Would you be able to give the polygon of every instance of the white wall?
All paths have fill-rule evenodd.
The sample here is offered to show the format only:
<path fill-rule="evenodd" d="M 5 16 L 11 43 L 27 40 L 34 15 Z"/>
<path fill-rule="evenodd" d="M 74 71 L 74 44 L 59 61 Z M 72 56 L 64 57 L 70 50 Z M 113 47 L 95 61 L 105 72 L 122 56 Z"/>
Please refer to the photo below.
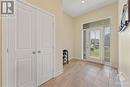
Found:
<path fill-rule="evenodd" d="M 126 80 L 124 80 L 122 85 L 124 86 L 122 87 L 130 87 L 130 24 L 128 27 L 124 32 L 120 32 L 119 35 L 119 72 L 122 73 L 124 74 L 122 74 L 125 79 Z M 123 5 L 125 2 L 126 4 L 126 0 L 119 0 L 119 25 L 120 23 L 122 13 Z"/>
<path fill-rule="evenodd" d="M 111 4 L 107 6 L 101 8 L 88 13 L 89 14 L 84 15 L 74 18 L 74 25 L 75 37 L 74 35 L 75 39 L 75 43 L 74 54 L 75 58 L 77 58 L 81 59 L 81 24 L 83 23 L 90 22 L 103 19 L 109 17 L 111 17 L 112 30 L 111 33 L 111 63 L 113 67 L 118 67 L 118 4 L 117 2 L 112 4 Z"/>

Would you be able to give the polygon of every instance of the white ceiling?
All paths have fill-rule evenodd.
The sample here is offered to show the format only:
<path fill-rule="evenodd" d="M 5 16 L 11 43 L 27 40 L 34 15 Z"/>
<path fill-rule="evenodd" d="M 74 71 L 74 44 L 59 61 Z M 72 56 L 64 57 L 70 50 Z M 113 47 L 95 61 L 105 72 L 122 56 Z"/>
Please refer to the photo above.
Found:
<path fill-rule="evenodd" d="M 100 8 L 104 6 L 112 3 L 117 1 L 119 0 L 85 0 L 87 1 L 83 4 L 82 2 L 81 4 L 81 0 L 63 0 L 63 2 L 64 12 L 69 15 L 73 17 L 79 16 L 89 12 L 90 11 Z"/>

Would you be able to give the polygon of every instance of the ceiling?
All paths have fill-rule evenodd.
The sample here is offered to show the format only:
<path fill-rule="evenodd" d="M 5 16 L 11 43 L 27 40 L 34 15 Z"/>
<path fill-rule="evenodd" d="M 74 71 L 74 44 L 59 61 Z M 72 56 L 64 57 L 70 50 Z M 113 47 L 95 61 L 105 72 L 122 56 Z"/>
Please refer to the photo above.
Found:
<path fill-rule="evenodd" d="M 104 6 L 115 2 L 119 0 L 85 0 L 85 3 L 81 3 L 81 0 L 63 0 L 63 2 L 64 12 L 69 15 L 73 17 L 79 16 L 87 13 L 93 10 L 100 8 Z"/>

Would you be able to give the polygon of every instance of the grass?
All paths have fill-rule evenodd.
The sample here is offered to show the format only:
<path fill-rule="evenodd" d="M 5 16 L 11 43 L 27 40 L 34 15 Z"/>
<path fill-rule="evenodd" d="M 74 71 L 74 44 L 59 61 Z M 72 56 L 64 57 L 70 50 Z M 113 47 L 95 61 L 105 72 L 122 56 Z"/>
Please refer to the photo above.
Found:
<path fill-rule="evenodd" d="M 105 48 L 104 53 L 105 58 L 109 58 L 110 56 L 110 52 L 107 48 L 106 50 Z"/>
<path fill-rule="evenodd" d="M 99 51 L 99 49 L 95 49 L 92 51 L 90 51 L 90 56 L 97 57 L 99 57 L 100 56 Z M 110 51 L 107 49 L 105 49 L 104 52 L 104 56 L 106 57 L 110 57 Z"/>
<path fill-rule="evenodd" d="M 98 49 L 94 49 L 93 52 L 91 49 L 90 54 L 90 56 L 99 57 L 99 50 Z"/>

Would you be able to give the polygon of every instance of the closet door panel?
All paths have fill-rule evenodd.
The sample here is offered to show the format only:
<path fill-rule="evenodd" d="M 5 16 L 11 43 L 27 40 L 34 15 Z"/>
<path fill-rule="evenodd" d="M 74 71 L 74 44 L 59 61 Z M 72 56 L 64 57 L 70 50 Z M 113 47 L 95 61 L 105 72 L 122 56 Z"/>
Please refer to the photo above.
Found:
<path fill-rule="evenodd" d="M 37 54 L 38 52 L 37 57 L 37 81 L 38 85 L 40 85 L 47 81 L 53 77 L 53 56 L 54 58 L 53 51 L 53 26 L 54 28 L 53 23 L 53 17 L 49 15 L 39 11 L 37 11 L 37 22 L 38 20 L 37 25 Z"/>
<path fill-rule="evenodd" d="M 9 21 L 9 25 L 8 23 L 9 29 L 9 87 L 36 87 L 36 55 L 32 52 L 36 50 L 36 40 L 35 36 L 36 24 L 35 19 L 36 21 L 36 10 L 33 8 L 23 3 L 18 1 L 19 2 L 16 2 L 17 7 L 16 10 L 16 15 L 14 19 L 10 18 Z"/>

